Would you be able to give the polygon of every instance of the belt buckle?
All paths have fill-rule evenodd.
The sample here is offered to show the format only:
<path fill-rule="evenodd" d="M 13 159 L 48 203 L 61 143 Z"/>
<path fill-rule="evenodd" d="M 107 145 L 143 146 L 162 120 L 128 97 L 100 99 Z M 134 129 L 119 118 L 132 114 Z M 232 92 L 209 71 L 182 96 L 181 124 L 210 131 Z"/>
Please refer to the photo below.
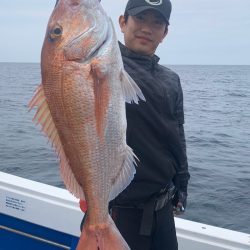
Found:
<path fill-rule="evenodd" d="M 159 196 L 157 200 L 156 198 L 155 211 L 157 211 L 161 209 L 168 203 L 171 198 L 171 192 L 170 194 L 169 190 L 164 194 L 160 195 L 160 198 Z"/>

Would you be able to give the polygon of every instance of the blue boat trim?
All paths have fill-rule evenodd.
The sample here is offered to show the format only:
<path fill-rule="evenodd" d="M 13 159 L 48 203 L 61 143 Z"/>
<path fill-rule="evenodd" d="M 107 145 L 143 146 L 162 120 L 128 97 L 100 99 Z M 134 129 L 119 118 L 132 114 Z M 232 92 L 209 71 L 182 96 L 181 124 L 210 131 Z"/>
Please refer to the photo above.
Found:
<path fill-rule="evenodd" d="M 34 240 L 37 240 L 45 243 L 51 245 L 64 249 L 66 249 L 70 250 L 70 247 L 63 245 L 62 245 L 58 243 L 47 240 L 43 238 L 42 238 L 29 234 L 16 230 L 6 227 L 0 225 L 0 229 L 3 230 L 16 234 L 18 234 L 25 237 L 30 238 Z"/>
<path fill-rule="evenodd" d="M 9 250 L 17 249 L 34 250 L 60 250 L 64 249 L 71 250 L 75 249 L 79 238 L 74 236 L 70 235 L 51 229 L 44 227 L 16 218 L 0 213 L 0 240 L 1 244 L 0 249 Z"/>

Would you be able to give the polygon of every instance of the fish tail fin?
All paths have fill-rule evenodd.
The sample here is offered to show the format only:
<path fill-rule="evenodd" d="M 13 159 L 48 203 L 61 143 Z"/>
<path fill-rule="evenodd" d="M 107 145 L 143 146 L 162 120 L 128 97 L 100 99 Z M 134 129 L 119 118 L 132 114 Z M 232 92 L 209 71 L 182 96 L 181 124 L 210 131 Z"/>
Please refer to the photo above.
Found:
<path fill-rule="evenodd" d="M 86 220 L 86 222 L 83 228 L 76 250 L 126 250 L 130 250 L 129 246 L 128 245 L 121 235 L 110 216 L 108 218 L 108 222 L 102 225 L 90 226 Z"/>

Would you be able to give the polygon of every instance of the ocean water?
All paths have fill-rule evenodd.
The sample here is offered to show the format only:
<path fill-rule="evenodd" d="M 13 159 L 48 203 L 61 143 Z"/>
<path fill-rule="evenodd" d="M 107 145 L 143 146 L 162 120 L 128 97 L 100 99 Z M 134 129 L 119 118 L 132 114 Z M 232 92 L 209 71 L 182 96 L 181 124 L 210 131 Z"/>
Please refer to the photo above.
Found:
<path fill-rule="evenodd" d="M 243 232 L 250 233 L 250 108 L 250 66 L 168 66 L 180 75 L 184 94 L 185 112 L 185 126 L 187 145 L 187 149 L 191 178 L 188 191 L 188 206 L 184 218 L 199 222 Z M 59 187 L 64 187 L 60 177 L 56 156 L 46 138 L 40 133 L 40 129 L 31 122 L 35 111 L 28 112 L 27 105 L 31 98 L 36 87 L 41 82 L 39 64 L 13 63 L 0 63 L 0 171 L 12 174 Z"/>

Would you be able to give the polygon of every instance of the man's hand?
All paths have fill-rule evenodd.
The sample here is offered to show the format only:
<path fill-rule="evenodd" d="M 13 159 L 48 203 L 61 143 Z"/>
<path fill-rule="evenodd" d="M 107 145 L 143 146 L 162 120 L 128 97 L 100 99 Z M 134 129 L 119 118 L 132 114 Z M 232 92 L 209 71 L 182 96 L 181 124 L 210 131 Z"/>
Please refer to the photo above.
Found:
<path fill-rule="evenodd" d="M 186 206 L 187 202 L 187 193 L 185 192 L 180 191 L 176 191 L 176 192 L 173 198 L 173 204 L 174 214 L 177 215 L 182 215 L 185 211 Z"/>

